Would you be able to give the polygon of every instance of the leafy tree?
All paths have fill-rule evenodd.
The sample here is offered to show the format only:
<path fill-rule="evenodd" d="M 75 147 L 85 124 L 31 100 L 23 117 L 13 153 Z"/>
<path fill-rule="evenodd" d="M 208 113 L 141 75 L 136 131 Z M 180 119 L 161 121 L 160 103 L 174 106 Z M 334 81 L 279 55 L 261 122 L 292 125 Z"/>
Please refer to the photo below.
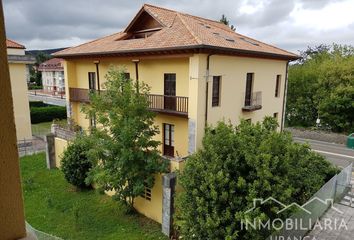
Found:
<path fill-rule="evenodd" d="M 115 190 L 114 197 L 117 199 L 125 202 L 132 208 L 136 197 L 144 193 L 145 187 L 152 188 L 154 184 L 154 174 L 160 173 L 166 171 L 166 165 L 162 160 L 157 148 L 161 142 L 152 139 L 158 132 L 158 128 L 153 125 L 154 113 L 149 110 L 149 102 L 148 98 L 149 88 L 145 83 L 137 83 L 125 78 L 124 72 L 111 67 L 106 76 L 106 81 L 104 85 L 105 91 L 101 92 L 92 93 L 90 97 L 90 105 L 86 105 L 83 110 L 89 118 L 95 116 L 97 123 L 102 127 L 92 128 L 90 136 L 95 143 L 90 155 L 93 162 L 94 168 L 90 175 L 89 181 L 94 181 L 102 190 Z"/>
<path fill-rule="evenodd" d="M 230 25 L 230 23 L 226 16 L 223 14 L 220 20 L 220 22 L 230 27 L 231 30 L 236 31 L 236 27 L 234 25 Z"/>
<path fill-rule="evenodd" d="M 43 52 L 40 52 L 35 55 L 36 62 L 35 60 L 34 67 L 30 67 L 30 82 L 37 84 L 35 85 L 37 86 L 41 86 L 42 84 L 42 75 L 40 71 L 38 71 L 38 68 L 40 64 L 52 58 L 51 56 Z"/>
<path fill-rule="evenodd" d="M 81 188 L 88 188 L 92 186 L 88 182 L 87 184 L 86 179 L 92 167 L 92 165 L 88 157 L 88 153 L 92 147 L 92 143 L 91 143 L 89 138 L 84 135 L 78 135 L 73 142 L 69 143 L 68 148 L 64 151 L 61 163 L 61 170 L 63 171 L 65 179 L 70 183 L 75 186 Z"/>
<path fill-rule="evenodd" d="M 354 65 L 354 47 L 339 45 L 334 44 L 333 46 L 322 45 L 312 48 L 309 47 L 306 51 L 302 52 L 303 60 L 289 67 L 289 79 L 287 105 L 287 124 L 291 126 L 298 125 L 307 127 L 314 125 L 317 117 L 320 117 L 322 126 L 327 126 L 331 129 L 338 132 L 349 132 L 354 131 L 353 104 L 352 90 L 354 86 L 354 71 L 352 66 Z"/>
<path fill-rule="evenodd" d="M 336 169 L 320 155 L 310 151 L 309 146 L 293 143 L 289 133 L 275 131 L 276 122 L 271 118 L 266 118 L 263 123 L 258 123 L 254 125 L 243 120 L 237 127 L 220 121 L 215 128 L 208 128 L 204 137 L 202 149 L 188 159 L 184 169 L 179 178 L 179 183 L 185 190 L 178 194 L 176 216 L 176 220 L 181 236 L 186 239 L 264 239 L 271 234 L 266 230 L 247 230 L 241 229 L 241 219 L 274 219 L 280 217 L 284 218 L 291 215 L 291 211 L 277 216 L 278 206 L 264 204 L 249 214 L 244 213 L 253 206 L 253 199 L 273 197 L 287 204 L 294 202 L 301 204 L 305 203 L 321 186 L 335 174 Z"/>

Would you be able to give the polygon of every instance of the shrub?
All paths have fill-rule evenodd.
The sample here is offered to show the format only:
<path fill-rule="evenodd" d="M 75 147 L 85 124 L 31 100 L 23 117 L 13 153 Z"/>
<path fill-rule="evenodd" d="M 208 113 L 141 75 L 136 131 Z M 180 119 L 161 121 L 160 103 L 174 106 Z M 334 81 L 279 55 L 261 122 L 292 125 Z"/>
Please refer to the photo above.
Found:
<path fill-rule="evenodd" d="M 92 186 L 85 182 L 89 172 L 92 167 L 92 165 L 88 158 L 88 153 L 92 146 L 92 145 L 87 137 L 83 135 L 84 136 L 77 136 L 74 141 L 70 143 L 66 150 L 64 151 L 61 163 L 61 169 L 63 172 L 66 180 L 71 184 L 77 187 L 82 188 L 89 188 Z"/>
<path fill-rule="evenodd" d="M 49 105 L 41 101 L 30 101 L 29 106 L 31 107 L 29 108 L 36 107 L 48 107 Z"/>
<path fill-rule="evenodd" d="M 214 128 L 208 128 L 203 141 L 203 148 L 189 158 L 182 173 L 179 177 L 179 182 L 184 190 L 179 193 L 177 201 L 176 216 L 176 223 L 183 239 L 266 239 L 270 232 L 266 230 L 241 229 L 241 221 L 246 218 L 251 219 L 273 220 L 277 218 L 287 218 L 292 212 L 277 214 L 278 209 L 275 205 L 265 205 L 246 215 L 245 211 L 252 207 L 254 199 L 272 197 L 286 204 L 294 202 L 302 205 L 327 181 L 336 173 L 336 169 L 320 155 L 309 150 L 309 146 L 294 143 L 289 133 L 275 131 L 274 119 L 266 118 L 263 123 L 251 124 L 244 121 L 239 126 L 234 126 L 221 122 Z"/>
<path fill-rule="evenodd" d="M 32 124 L 51 121 L 55 119 L 63 119 L 67 118 L 66 108 L 65 107 L 57 106 L 50 106 L 50 105 L 46 107 L 32 107 L 30 108 L 31 116 L 31 122 Z"/>

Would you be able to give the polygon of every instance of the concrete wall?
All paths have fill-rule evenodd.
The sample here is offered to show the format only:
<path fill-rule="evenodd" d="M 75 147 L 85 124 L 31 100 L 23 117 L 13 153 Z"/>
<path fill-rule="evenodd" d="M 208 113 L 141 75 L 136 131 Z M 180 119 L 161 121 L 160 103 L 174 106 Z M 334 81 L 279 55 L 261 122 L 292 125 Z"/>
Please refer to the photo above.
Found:
<path fill-rule="evenodd" d="M 282 108 L 283 101 L 286 67 L 287 62 L 285 61 L 239 57 L 223 56 L 210 56 L 209 98 L 208 105 L 208 124 L 214 124 L 221 119 L 230 120 L 234 124 L 239 123 L 240 118 L 248 119 L 252 119 L 252 122 L 262 121 L 265 116 L 273 116 L 274 113 L 278 113 L 278 122 L 281 123 Z M 262 91 L 262 109 L 251 112 L 243 112 L 242 109 L 244 102 L 244 97 L 246 85 L 246 77 L 247 73 L 254 73 L 253 92 Z M 211 101 L 212 87 L 212 76 L 221 76 L 220 107 L 212 107 Z M 276 75 L 281 75 L 280 93 L 280 97 L 275 97 L 276 79 Z"/>
<path fill-rule="evenodd" d="M 13 99 L 15 120 L 17 137 L 18 140 L 27 139 L 31 139 L 32 137 L 29 105 L 27 93 L 26 76 L 26 65 L 21 63 L 11 63 L 9 64 L 11 83 L 11 87 Z"/>
<path fill-rule="evenodd" d="M 57 168 L 60 168 L 61 164 L 60 165 L 61 161 L 62 155 L 68 145 L 68 141 L 57 137 L 55 137 L 55 142 L 54 140 L 55 148 L 55 164 Z"/>
<path fill-rule="evenodd" d="M 6 49 L 5 30 L 2 4 L 0 0 L 0 74 L 1 78 L 0 83 L 1 95 L 0 93 L 1 112 L 2 116 L 0 118 L 0 141 L 2 145 L 0 149 L 0 239 L 4 240 L 13 239 L 18 239 L 26 236 L 24 212 L 19 165 L 19 160 L 16 142 L 15 124 L 13 108 L 13 104 L 11 88 L 11 84 L 7 59 Z"/>
<path fill-rule="evenodd" d="M 190 135 L 189 139 L 190 153 L 192 148 L 197 149 L 201 146 L 202 139 L 204 135 L 206 108 L 206 83 L 208 80 L 208 100 L 207 125 L 214 125 L 220 120 L 230 121 L 234 124 L 238 124 L 241 119 L 251 119 L 252 122 L 262 121 L 265 116 L 273 116 L 274 113 L 278 113 L 278 122 L 280 126 L 283 109 L 284 88 L 287 63 L 286 61 L 229 56 L 211 55 L 209 61 L 209 71 L 207 71 L 207 54 L 196 54 L 190 58 L 190 67 L 189 72 L 190 76 L 189 93 L 189 131 Z M 247 112 L 241 111 L 244 103 L 247 73 L 254 73 L 253 92 L 262 92 L 262 109 L 251 112 Z M 212 107 L 212 84 L 213 76 L 221 76 L 220 99 L 220 105 L 216 107 Z M 275 97 L 276 75 L 281 75 L 280 93 L 280 97 Z"/>

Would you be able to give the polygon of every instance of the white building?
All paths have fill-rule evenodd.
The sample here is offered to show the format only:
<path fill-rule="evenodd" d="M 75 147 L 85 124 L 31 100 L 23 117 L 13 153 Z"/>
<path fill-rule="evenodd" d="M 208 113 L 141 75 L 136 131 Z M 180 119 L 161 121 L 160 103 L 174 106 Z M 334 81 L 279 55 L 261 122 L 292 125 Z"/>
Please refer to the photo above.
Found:
<path fill-rule="evenodd" d="M 58 93 L 60 94 L 65 93 L 65 86 L 64 73 L 63 62 L 64 60 L 60 58 L 53 58 L 41 64 L 40 65 L 38 70 L 42 72 L 42 80 L 43 90 L 49 92 Z"/>

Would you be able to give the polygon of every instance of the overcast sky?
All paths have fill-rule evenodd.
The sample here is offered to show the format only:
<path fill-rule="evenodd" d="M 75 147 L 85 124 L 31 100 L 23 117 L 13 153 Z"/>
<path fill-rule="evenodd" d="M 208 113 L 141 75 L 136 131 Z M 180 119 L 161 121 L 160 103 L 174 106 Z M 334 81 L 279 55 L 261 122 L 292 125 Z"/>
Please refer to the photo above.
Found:
<path fill-rule="evenodd" d="M 354 0 L 223 0 L 151 0 L 146 3 L 161 6 L 211 19 L 219 20 L 222 14 L 226 15 L 232 24 L 236 26 L 237 32 L 294 52 L 306 49 L 307 45 L 313 46 L 323 43 L 328 44 L 337 43 L 354 45 Z M 126 27 L 145 1 L 136 0 L 3 0 L 7 37 L 23 44 L 29 49 L 42 49 L 74 46 L 84 42 L 120 31 Z"/>

